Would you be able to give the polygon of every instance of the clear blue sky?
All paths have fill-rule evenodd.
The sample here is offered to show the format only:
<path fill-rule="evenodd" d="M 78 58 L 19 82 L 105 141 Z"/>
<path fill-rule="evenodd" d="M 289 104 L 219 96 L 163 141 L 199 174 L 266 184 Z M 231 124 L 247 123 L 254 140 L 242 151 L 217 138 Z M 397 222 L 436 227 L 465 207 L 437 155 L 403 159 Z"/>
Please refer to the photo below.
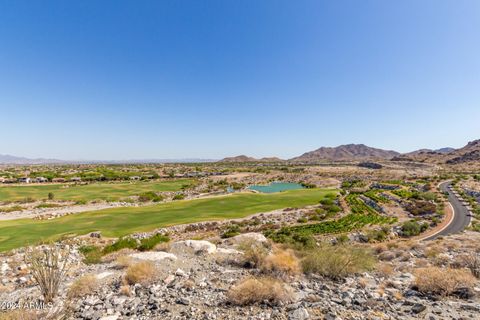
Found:
<path fill-rule="evenodd" d="M 68 159 L 219 158 L 230 155 L 277 156 L 288 158 L 319 147 L 351 143 L 359 143 L 406 152 L 419 148 L 459 147 L 480 136 L 480 1 L 441 0 L 382 1 L 281 1 L 277 0 L 161 1 L 44 1 L 0 0 L 0 154 Z"/>

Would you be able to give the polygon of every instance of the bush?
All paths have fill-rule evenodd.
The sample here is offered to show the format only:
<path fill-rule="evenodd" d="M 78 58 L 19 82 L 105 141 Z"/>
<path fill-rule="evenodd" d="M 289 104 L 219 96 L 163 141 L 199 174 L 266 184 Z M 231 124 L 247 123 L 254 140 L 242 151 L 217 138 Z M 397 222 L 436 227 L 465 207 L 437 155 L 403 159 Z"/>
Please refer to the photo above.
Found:
<path fill-rule="evenodd" d="M 450 295 L 461 289 L 472 289 L 475 282 L 475 279 L 468 269 L 457 269 L 433 267 L 428 267 L 426 268 L 420 268 L 414 271 L 415 280 L 414 284 L 418 291 L 425 293 L 435 294 L 445 296 Z"/>
<path fill-rule="evenodd" d="M 48 200 L 53 200 L 55 198 L 54 193 L 50 192 L 49 192 L 47 196 L 48 198 Z"/>
<path fill-rule="evenodd" d="M 268 249 L 261 243 L 253 241 L 246 241 L 239 244 L 238 249 L 244 253 L 243 258 L 243 266 L 251 268 L 259 267 L 261 262 L 263 261 L 268 254 Z"/>
<path fill-rule="evenodd" d="M 138 250 L 143 251 L 148 251 L 153 249 L 157 244 L 170 241 L 169 237 L 166 236 L 161 234 L 156 234 L 148 238 L 143 239 L 140 241 L 140 245 L 138 246 Z"/>
<path fill-rule="evenodd" d="M 95 246 L 83 246 L 79 248 L 80 253 L 82 253 L 84 257 L 83 262 L 86 264 L 96 264 L 101 263 L 102 253 L 100 248 Z"/>
<path fill-rule="evenodd" d="M 299 259 L 297 258 L 292 250 L 278 250 L 272 254 L 266 256 L 260 264 L 260 268 L 262 272 L 280 276 L 294 275 L 298 275 L 301 271 L 301 267 Z"/>
<path fill-rule="evenodd" d="M 151 191 L 140 194 L 137 199 L 141 202 L 146 202 L 150 201 L 155 202 L 159 202 L 164 200 L 163 196 L 159 195 L 152 191 Z"/>
<path fill-rule="evenodd" d="M 40 249 L 30 249 L 25 252 L 25 262 L 29 265 L 32 276 L 37 285 L 38 285 L 46 303 L 52 302 L 58 293 L 59 288 L 67 271 L 68 252 L 59 248 L 54 245 L 50 245 Z"/>
<path fill-rule="evenodd" d="M 125 238 L 121 238 L 117 240 L 117 241 L 110 245 L 107 245 L 102 251 L 103 254 L 108 254 L 125 248 L 136 249 L 138 245 L 137 240 L 132 238 L 127 237 Z"/>
<path fill-rule="evenodd" d="M 290 302 L 294 300 L 294 294 L 292 288 L 277 279 L 267 278 L 247 278 L 231 288 L 227 294 L 227 298 L 230 303 L 241 306 L 264 302 L 264 300 L 276 305 Z"/>
<path fill-rule="evenodd" d="M 70 287 L 67 294 L 69 298 L 78 298 L 86 296 L 91 294 L 98 288 L 99 284 L 97 278 L 93 275 L 86 275 L 76 279 Z"/>
<path fill-rule="evenodd" d="M 419 224 L 417 221 L 411 220 L 403 223 L 402 228 L 402 234 L 407 237 L 417 236 L 418 235 L 427 229 L 428 229 L 428 224 L 426 223 Z"/>
<path fill-rule="evenodd" d="M 319 274 L 332 279 L 339 279 L 351 275 L 371 270 L 375 265 L 375 259 L 370 251 L 364 249 L 359 247 L 355 247 L 347 245 L 339 245 L 335 246 L 329 245 L 323 245 L 319 248 L 318 248 L 304 252 L 305 257 L 302 262 L 303 271 L 308 274 L 312 273 Z"/>
<path fill-rule="evenodd" d="M 230 238 L 240 234 L 240 228 L 238 225 L 234 224 L 232 225 L 230 225 L 227 229 L 221 236 L 221 238 Z"/>
<path fill-rule="evenodd" d="M 181 194 L 177 194 L 171 199 L 176 200 L 181 200 L 185 199 L 185 194 L 179 193 Z"/>
<path fill-rule="evenodd" d="M 143 261 L 131 265 L 128 267 L 125 275 L 125 279 L 127 283 L 131 285 L 138 283 L 144 285 L 151 283 L 154 279 L 156 275 L 156 267 L 152 262 L 148 261 Z"/>

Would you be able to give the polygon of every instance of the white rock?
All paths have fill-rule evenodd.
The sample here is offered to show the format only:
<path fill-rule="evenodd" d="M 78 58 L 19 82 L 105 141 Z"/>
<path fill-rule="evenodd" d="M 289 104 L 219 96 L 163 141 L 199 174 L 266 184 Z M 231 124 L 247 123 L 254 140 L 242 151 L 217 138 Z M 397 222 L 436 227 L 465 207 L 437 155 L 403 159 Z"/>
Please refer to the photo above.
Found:
<path fill-rule="evenodd" d="M 95 275 L 95 277 L 99 280 L 106 278 L 114 274 L 112 273 L 114 272 L 106 271 Z"/>
<path fill-rule="evenodd" d="M 217 248 L 216 254 L 234 255 L 243 255 L 244 253 L 235 249 L 229 248 Z"/>
<path fill-rule="evenodd" d="M 175 276 L 171 274 L 172 275 L 167 276 L 164 280 L 164 283 L 168 285 L 168 284 L 172 283 L 175 279 Z"/>
<path fill-rule="evenodd" d="M 175 275 L 178 276 L 185 277 L 188 275 L 183 270 L 179 268 L 179 269 L 176 270 Z"/>
<path fill-rule="evenodd" d="M 160 252 L 143 252 L 130 254 L 130 257 L 141 260 L 157 261 L 161 261 L 165 259 L 175 261 L 177 258 L 174 254 L 165 252 L 158 251 Z"/>
<path fill-rule="evenodd" d="M 181 251 L 187 248 L 191 249 L 196 253 L 206 253 L 211 254 L 215 252 L 216 252 L 216 246 L 213 244 L 207 241 L 203 240 L 187 240 L 185 241 L 181 241 L 173 243 L 171 247 L 171 251 Z"/>
<path fill-rule="evenodd" d="M 111 315 L 102 317 L 98 320 L 117 320 L 119 317 L 119 315 L 115 314 L 116 315 Z"/>
<path fill-rule="evenodd" d="M 5 262 L 4 262 L 1 267 L 0 270 L 2 274 L 3 272 L 3 274 L 7 272 L 9 269 L 10 271 L 10 269 L 9 265 Z"/>
<path fill-rule="evenodd" d="M 226 242 L 233 244 L 239 244 L 243 242 L 250 242 L 248 241 L 255 242 L 264 243 L 268 242 L 268 239 L 263 235 L 264 234 L 251 232 L 252 233 L 244 233 L 228 239 L 227 240 Z"/>

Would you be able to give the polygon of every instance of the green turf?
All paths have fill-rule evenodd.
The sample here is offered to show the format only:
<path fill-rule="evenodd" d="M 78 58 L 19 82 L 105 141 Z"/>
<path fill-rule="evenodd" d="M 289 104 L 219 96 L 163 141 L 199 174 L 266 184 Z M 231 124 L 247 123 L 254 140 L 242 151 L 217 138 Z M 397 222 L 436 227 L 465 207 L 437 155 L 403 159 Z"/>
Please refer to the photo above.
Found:
<path fill-rule="evenodd" d="M 170 225 L 202 221 L 244 217 L 259 212 L 264 212 L 287 207 L 300 207 L 315 204 L 326 195 L 337 192 L 333 190 L 317 189 L 304 189 L 271 194 L 258 194 L 242 193 L 225 196 L 202 199 L 178 201 L 151 206 L 115 208 L 66 216 L 58 219 L 41 221 L 28 219 L 5 221 L 0 221 L 0 251 L 5 251 L 14 248 L 36 243 L 43 240 L 54 240 L 66 235 L 79 235 L 94 231 L 101 231 L 104 236 L 111 237 L 118 237 L 135 232 L 152 230 L 156 228 Z"/>
<path fill-rule="evenodd" d="M 30 185 L 12 186 L 0 186 L 0 201 L 15 201 L 22 200 L 28 197 L 38 200 L 47 199 L 48 193 L 52 192 L 57 200 L 85 200 L 87 201 L 99 199 L 108 200 L 116 200 L 133 195 L 137 195 L 143 192 L 152 191 L 158 192 L 165 191 L 176 191 L 180 190 L 182 186 L 191 183 L 193 180 L 183 179 L 176 180 L 157 181 L 139 182 L 123 182 L 101 183 L 94 183 L 85 185 L 63 184 Z"/>

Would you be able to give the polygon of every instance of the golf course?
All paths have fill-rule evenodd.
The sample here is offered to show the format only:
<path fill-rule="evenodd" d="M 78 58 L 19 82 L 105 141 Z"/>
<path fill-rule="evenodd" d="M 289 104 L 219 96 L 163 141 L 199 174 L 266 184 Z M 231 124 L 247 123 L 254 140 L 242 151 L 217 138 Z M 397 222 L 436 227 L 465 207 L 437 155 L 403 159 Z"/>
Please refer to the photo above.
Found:
<path fill-rule="evenodd" d="M 36 200 L 46 199 L 49 193 L 53 193 L 56 200 L 62 200 L 75 201 L 82 200 L 86 201 L 97 200 L 118 200 L 122 198 L 139 194 L 150 191 L 156 192 L 169 191 L 179 191 L 183 186 L 191 184 L 194 180 L 186 179 L 176 179 L 176 180 L 128 182 L 96 183 L 83 185 L 67 184 L 24 185 L 9 186 L 9 185 L 0 186 L 0 201 L 17 201 L 29 198 Z"/>
<path fill-rule="evenodd" d="M 224 196 L 201 199 L 177 201 L 150 206 L 115 208 L 70 215 L 51 220 L 40 220 L 24 219 L 5 221 L 0 222 L 0 252 L 44 241 L 55 240 L 61 237 L 80 235 L 99 230 L 105 237 L 119 237 L 135 232 L 151 231 L 157 228 L 173 225 L 203 221 L 239 218 L 245 217 L 256 213 L 265 212 L 288 207 L 301 207 L 316 204 L 326 196 L 335 194 L 337 190 L 327 189 L 303 189 L 267 194 L 240 193 Z"/>

